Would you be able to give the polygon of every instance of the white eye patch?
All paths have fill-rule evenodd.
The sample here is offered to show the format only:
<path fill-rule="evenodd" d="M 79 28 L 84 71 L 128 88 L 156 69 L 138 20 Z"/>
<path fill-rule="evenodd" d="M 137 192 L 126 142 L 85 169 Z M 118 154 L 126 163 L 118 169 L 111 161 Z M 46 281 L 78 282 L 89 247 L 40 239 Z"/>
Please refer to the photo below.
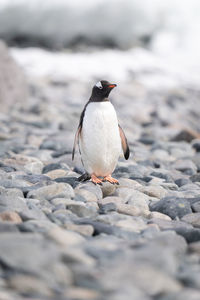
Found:
<path fill-rule="evenodd" d="M 98 83 L 97 81 L 96 87 L 100 88 L 98 89 L 103 89 L 103 87 L 100 81 Z"/>

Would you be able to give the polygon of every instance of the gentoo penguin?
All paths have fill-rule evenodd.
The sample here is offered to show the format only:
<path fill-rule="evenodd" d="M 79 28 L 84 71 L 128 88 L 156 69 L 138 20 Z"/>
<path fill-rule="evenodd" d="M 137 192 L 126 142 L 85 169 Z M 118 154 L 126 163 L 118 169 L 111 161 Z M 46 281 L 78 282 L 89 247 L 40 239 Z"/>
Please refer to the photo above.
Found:
<path fill-rule="evenodd" d="M 81 114 L 78 128 L 75 136 L 72 154 L 72 161 L 74 157 L 76 145 L 78 144 L 82 162 L 85 170 L 91 179 L 93 183 L 97 184 L 97 183 L 101 184 L 102 181 L 107 181 L 111 183 L 118 183 L 118 180 L 111 177 L 111 175 L 115 168 L 122 150 L 124 154 L 125 159 L 129 159 L 129 149 L 126 137 L 122 129 L 118 123 L 116 112 L 108 97 L 111 91 L 116 85 L 104 80 L 101 80 L 93 87 L 91 96 L 89 100 L 86 104 Z"/>

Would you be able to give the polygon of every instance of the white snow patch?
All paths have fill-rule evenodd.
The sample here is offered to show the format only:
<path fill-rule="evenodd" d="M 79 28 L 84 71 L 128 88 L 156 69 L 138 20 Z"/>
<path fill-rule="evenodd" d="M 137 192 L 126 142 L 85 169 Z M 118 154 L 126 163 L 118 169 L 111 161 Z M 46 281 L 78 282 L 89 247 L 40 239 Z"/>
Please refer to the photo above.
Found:
<path fill-rule="evenodd" d="M 11 53 L 18 63 L 22 66 L 29 77 L 34 77 L 39 79 L 52 80 L 70 81 L 72 80 L 86 82 L 92 79 L 106 79 L 110 81 L 122 82 L 133 79 L 146 86 L 155 89 L 173 88 L 179 85 L 199 86 L 200 80 L 200 74 L 197 72 L 189 73 L 187 67 L 182 62 L 174 64 L 174 58 L 163 59 L 149 51 L 141 48 L 136 48 L 125 51 L 115 50 L 100 50 L 93 52 L 84 53 L 60 52 L 52 52 L 40 49 L 41 48 L 28 48 L 24 49 L 12 48 Z"/>

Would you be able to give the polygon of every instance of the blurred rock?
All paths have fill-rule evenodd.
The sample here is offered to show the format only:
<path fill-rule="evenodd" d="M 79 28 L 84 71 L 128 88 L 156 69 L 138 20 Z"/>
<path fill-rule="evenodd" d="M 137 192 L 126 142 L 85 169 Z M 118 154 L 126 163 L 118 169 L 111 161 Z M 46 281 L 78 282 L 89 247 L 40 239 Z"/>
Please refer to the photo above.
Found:
<path fill-rule="evenodd" d="M 22 222 L 22 219 L 20 217 L 16 212 L 12 211 L 7 211 L 0 213 L 0 221 L 5 221 L 17 224 Z"/>
<path fill-rule="evenodd" d="M 28 92 L 27 85 L 23 72 L 11 56 L 8 49 L 4 43 L 4 42 L 0 40 L 0 67 L 1 71 L 0 78 L 0 96 L 1 112 L 7 112 L 18 104 L 22 104 L 21 105 L 25 104 L 28 96 Z"/>
<path fill-rule="evenodd" d="M 179 132 L 172 140 L 173 141 L 185 141 L 189 143 L 193 140 L 199 138 L 200 136 L 200 134 L 197 132 L 190 130 L 183 130 Z M 194 145 L 193 147 L 195 148 Z"/>

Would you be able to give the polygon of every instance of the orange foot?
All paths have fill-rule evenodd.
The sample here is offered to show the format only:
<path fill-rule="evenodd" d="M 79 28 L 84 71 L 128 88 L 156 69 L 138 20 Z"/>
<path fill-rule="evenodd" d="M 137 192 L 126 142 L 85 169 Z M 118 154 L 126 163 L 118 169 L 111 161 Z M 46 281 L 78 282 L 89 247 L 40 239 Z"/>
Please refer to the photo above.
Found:
<path fill-rule="evenodd" d="M 95 176 L 97 175 L 92 174 L 91 177 L 91 181 L 95 184 L 102 184 L 102 180 L 97 177 Z"/>
<path fill-rule="evenodd" d="M 105 176 L 104 179 L 104 180 L 109 182 L 113 184 L 119 184 L 118 180 L 111 177 L 111 175 L 107 175 L 109 176 Z"/>

